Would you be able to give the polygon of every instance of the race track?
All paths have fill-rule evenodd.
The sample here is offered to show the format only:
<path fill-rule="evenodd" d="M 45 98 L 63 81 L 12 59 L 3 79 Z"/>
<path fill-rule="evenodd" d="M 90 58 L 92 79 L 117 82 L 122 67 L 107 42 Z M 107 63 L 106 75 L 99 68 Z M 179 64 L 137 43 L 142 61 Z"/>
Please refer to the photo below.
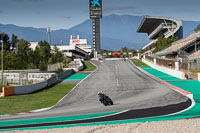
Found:
<path fill-rule="evenodd" d="M 0 121 L 15 120 L 21 120 L 28 119 L 56 117 L 69 116 L 91 114 L 120 111 L 128 111 L 116 116 L 112 116 L 104 118 L 99 118 L 91 120 L 87 120 L 84 122 L 92 122 L 112 120 L 129 119 L 157 116 L 160 115 L 164 115 L 177 112 L 182 110 L 190 106 L 191 102 L 187 97 L 171 89 L 167 86 L 151 78 L 140 71 L 136 67 L 132 65 L 130 61 L 117 60 L 115 61 L 105 61 L 101 64 L 98 64 L 99 68 L 86 79 L 82 82 L 71 92 L 64 98 L 53 108 L 47 111 L 30 114 L 5 117 L 0 117 Z M 115 105 L 111 106 L 105 106 L 98 101 L 97 91 L 102 92 L 106 94 L 114 101 Z M 78 123 L 75 121 L 68 124 L 76 123 Z M 51 125 L 60 125 L 55 123 Z M 69 123 L 59 123 L 62 124 L 67 124 Z M 34 126 L 40 126 L 39 124 Z"/>

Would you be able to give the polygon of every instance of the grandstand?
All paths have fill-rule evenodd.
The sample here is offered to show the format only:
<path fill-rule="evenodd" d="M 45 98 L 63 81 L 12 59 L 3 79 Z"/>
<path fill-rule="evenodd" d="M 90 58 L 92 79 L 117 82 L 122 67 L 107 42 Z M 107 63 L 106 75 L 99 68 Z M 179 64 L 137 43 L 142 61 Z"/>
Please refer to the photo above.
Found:
<path fill-rule="evenodd" d="M 154 40 L 148 44 L 144 47 L 142 49 L 146 52 L 143 54 L 152 54 L 152 52 L 153 48 L 156 43 L 157 39 L 161 34 L 162 36 L 163 34 L 164 38 L 168 38 L 174 35 L 178 37 L 179 39 L 183 38 L 183 32 L 182 21 L 176 20 L 171 18 L 163 17 L 145 17 L 142 21 L 137 31 L 139 33 L 147 33 L 149 38 L 149 39 Z"/>
<path fill-rule="evenodd" d="M 77 46 L 73 45 L 74 46 L 68 45 L 70 46 L 57 46 L 57 47 L 61 52 L 62 50 L 62 53 L 66 56 L 74 58 L 89 59 L 90 57 L 90 53 L 89 53 L 83 49 Z M 51 49 L 55 48 L 53 47 L 55 46 L 51 46 Z"/>
<path fill-rule="evenodd" d="M 196 75 L 196 72 L 199 72 L 200 70 L 200 32 L 196 32 L 183 39 L 177 41 L 173 43 L 172 44 L 172 45 L 165 49 L 159 52 L 155 53 L 158 59 L 162 59 L 164 56 L 164 60 L 161 62 L 166 62 L 166 60 L 170 60 L 172 62 L 176 62 L 179 64 L 180 68 L 180 70 L 185 72 L 191 75 Z"/>
<path fill-rule="evenodd" d="M 192 60 L 193 59 L 200 59 L 200 32 L 198 32 L 193 34 L 192 34 L 185 38 L 180 40 L 173 43 L 172 44 L 171 46 L 162 51 L 156 53 L 157 56 L 161 56 L 168 55 L 176 57 L 181 57 L 185 56 L 189 58 L 188 59 Z"/>

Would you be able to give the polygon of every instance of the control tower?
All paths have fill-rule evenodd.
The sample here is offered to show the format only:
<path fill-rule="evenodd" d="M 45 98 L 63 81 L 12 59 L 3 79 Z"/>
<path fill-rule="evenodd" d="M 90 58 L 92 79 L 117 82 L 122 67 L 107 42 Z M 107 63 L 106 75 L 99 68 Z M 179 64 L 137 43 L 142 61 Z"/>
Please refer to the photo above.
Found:
<path fill-rule="evenodd" d="M 100 49 L 101 49 L 100 44 L 100 20 L 102 17 L 102 0 L 89 0 L 90 14 L 90 19 L 94 20 L 93 21 L 93 45 L 94 53 L 94 57 L 97 57 L 97 54 Z"/>

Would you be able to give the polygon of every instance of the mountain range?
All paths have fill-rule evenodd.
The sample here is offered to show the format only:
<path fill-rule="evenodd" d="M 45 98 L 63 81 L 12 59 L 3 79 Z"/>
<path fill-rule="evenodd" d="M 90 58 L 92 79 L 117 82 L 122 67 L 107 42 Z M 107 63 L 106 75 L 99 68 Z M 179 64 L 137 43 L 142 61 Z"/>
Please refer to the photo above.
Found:
<path fill-rule="evenodd" d="M 122 48 L 123 47 L 127 47 L 131 49 L 140 49 L 144 46 L 149 42 L 147 34 L 143 34 L 139 33 L 136 32 L 144 16 L 119 15 L 108 15 L 110 16 L 105 16 L 100 20 L 101 22 L 101 47 L 102 49 L 113 50 L 118 50 Z M 70 35 L 80 35 L 80 38 L 84 38 L 88 39 L 88 44 L 92 44 L 92 20 L 89 19 L 69 29 L 65 29 L 55 30 L 52 31 L 52 44 L 60 44 L 60 40 L 63 40 L 64 44 L 65 45 L 69 44 L 69 41 Z M 13 33 L 14 34 L 18 36 L 18 38 L 22 38 L 31 42 L 34 42 L 43 40 L 47 40 L 47 37 L 46 28 L 44 28 L 22 27 L 10 24 L 0 24 L 0 31 L 7 33 L 10 37 Z M 183 21 L 183 25 L 184 37 L 185 37 L 194 32 L 194 30 L 200 22 L 196 21 Z"/>

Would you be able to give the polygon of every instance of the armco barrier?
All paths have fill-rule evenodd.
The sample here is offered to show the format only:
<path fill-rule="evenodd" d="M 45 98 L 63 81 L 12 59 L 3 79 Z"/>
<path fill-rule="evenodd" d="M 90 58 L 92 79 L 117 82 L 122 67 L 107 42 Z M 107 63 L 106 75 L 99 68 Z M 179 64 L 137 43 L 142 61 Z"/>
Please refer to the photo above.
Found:
<path fill-rule="evenodd" d="M 157 70 L 165 73 L 178 78 L 181 79 L 185 79 L 185 73 L 183 72 L 172 69 L 171 69 L 164 67 L 156 65 L 155 64 L 148 61 L 144 59 L 142 59 L 142 61 L 153 68 Z"/>
<path fill-rule="evenodd" d="M 76 63 L 80 65 L 76 67 L 64 68 L 62 69 L 66 71 L 68 70 L 72 70 L 71 69 L 75 71 L 76 72 L 80 71 L 85 68 L 84 67 L 84 66 L 82 62 L 81 63 L 81 59 L 75 59 L 73 60 L 79 63 Z"/>
<path fill-rule="evenodd" d="M 47 80 L 47 86 L 50 86 L 57 83 L 58 78 L 57 75 L 53 75 L 52 77 Z"/>
<path fill-rule="evenodd" d="M 71 70 L 67 70 L 63 72 L 57 74 L 57 78 L 60 79 L 62 79 L 68 76 L 73 74 L 74 73 L 73 69 L 69 69 Z"/>
<path fill-rule="evenodd" d="M 80 72 L 83 68 L 84 69 L 83 63 L 81 61 L 79 62 L 80 64 L 79 70 Z"/>
<path fill-rule="evenodd" d="M 82 61 L 81 63 L 81 59 L 74 59 L 74 61 L 77 61 L 79 65 L 79 67 L 74 69 L 76 70 L 75 71 L 77 72 L 83 69 L 84 67 Z"/>

